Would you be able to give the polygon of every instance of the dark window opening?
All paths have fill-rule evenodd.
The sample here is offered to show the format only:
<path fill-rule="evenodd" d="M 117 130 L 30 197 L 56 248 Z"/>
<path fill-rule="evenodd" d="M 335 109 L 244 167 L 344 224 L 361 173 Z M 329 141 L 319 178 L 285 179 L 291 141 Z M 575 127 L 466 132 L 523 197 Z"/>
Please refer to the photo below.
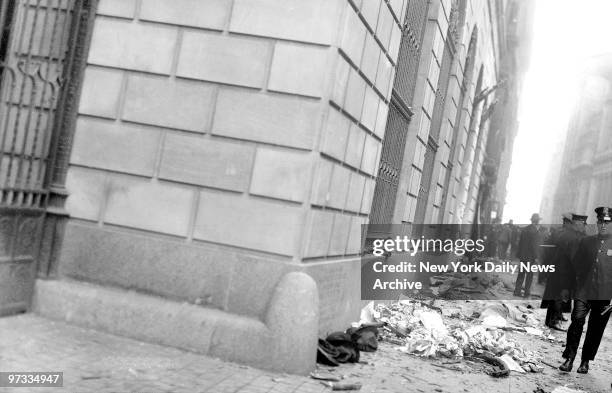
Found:
<path fill-rule="evenodd" d="M 13 26 L 16 2 L 16 0 L 0 0 L 0 36 L 1 34 L 0 43 L 0 76 L 2 75 L 4 68 L 4 64 L 7 58 L 9 48 L 11 31 Z"/>

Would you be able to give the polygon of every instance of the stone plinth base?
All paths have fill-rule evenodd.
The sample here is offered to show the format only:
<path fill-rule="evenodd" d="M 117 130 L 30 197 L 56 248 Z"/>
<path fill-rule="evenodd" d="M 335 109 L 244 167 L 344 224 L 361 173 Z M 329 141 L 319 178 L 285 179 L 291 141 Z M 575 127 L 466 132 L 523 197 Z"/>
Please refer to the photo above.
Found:
<path fill-rule="evenodd" d="M 264 321 L 191 304 L 175 302 L 162 298 L 125 290 L 68 280 L 37 280 L 32 309 L 42 316 L 141 340 L 184 349 L 261 368 L 298 374 L 306 374 L 314 368 L 316 357 L 317 335 L 319 320 L 319 304 L 316 282 L 305 273 L 293 272 L 284 275 L 276 287 L 267 309 Z"/>

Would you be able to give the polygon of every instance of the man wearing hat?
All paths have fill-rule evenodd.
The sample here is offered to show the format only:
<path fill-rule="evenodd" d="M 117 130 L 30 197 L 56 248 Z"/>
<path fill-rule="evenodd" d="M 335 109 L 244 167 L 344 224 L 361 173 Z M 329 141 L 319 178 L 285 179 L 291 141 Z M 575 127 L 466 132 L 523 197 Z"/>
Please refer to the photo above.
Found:
<path fill-rule="evenodd" d="M 539 262 L 538 253 L 541 242 L 540 225 L 539 227 L 540 218 L 539 214 L 535 213 L 531 216 L 531 224 L 524 228 L 521 232 L 519 240 L 517 255 L 521 262 L 530 262 L 533 264 Z M 520 271 L 517 276 L 514 293 L 515 296 L 521 296 L 521 292 L 524 288 L 524 297 L 529 297 L 533 278 L 533 272 L 528 272 Z"/>
<path fill-rule="evenodd" d="M 604 207 L 598 207 L 595 211 L 597 215 L 598 235 L 584 237 L 580 242 L 572 263 L 577 279 L 576 294 L 574 300 L 574 307 L 571 317 L 572 321 L 567 334 L 567 341 L 563 356 L 566 360 L 559 368 L 563 371 L 571 371 L 578 348 L 587 314 L 590 313 L 588 326 L 582 352 L 581 364 L 577 370 L 578 373 L 587 373 L 589 369 L 589 361 L 593 360 L 596 354 L 612 309 L 610 301 L 612 297 L 612 239 L 610 235 L 612 216 L 612 208 Z"/>
<path fill-rule="evenodd" d="M 574 291 L 575 273 L 572 266 L 572 261 L 577 250 L 579 242 L 584 235 L 580 228 L 584 227 L 587 217 L 571 213 L 566 213 L 562 215 L 563 221 L 563 225 L 561 229 L 555 232 L 547 241 L 547 256 L 544 263 L 555 266 L 555 272 L 548 275 L 546 285 L 541 304 L 541 308 L 547 308 L 545 324 L 549 327 L 556 330 L 565 330 L 559 325 L 563 319 L 563 312 L 571 312 L 571 297 Z"/>

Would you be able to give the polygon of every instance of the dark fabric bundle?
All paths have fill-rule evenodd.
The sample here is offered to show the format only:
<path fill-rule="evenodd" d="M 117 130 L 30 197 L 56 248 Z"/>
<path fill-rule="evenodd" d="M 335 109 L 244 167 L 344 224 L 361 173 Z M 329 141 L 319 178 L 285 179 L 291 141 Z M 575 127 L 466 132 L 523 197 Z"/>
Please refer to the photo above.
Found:
<path fill-rule="evenodd" d="M 334 332 L 330 334 L 324 339 L 319 339 L 317 358 L 317 362 L 332 366 L 337 366 L 341 363 L 353 362 L 359 362 L 360 356 L 360 351 L 369 352 L 374 352 L 378 347 L 378 325 L 363 325 L 358 328 L 350 328 L 345 332 Z"/>

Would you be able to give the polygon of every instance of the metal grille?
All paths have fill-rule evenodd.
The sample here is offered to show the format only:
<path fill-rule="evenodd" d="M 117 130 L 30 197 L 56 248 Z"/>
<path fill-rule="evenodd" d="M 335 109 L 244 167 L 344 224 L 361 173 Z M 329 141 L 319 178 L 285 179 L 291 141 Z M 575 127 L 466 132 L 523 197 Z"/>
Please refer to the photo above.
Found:
<path fill-rule="evenodd" d="M 443 53 L 438 82 L 436 91 L 429 138 L 430 137 L 434 143 L 440 143 L 438 141 L 443 119 L 446 98 L 450 76 L 451 66 L 454 56 L 454 45 L 450 42 L 451 40 L 447 38 Z"/>
<path fill-rule="evenodd" d="M 428 8 L 429 1 L 425 0 L 409 0 L 407 8 L 401 43 L 398 58 L 396 76 L 394 83 L 394 87 L 399 97 L 407 107 L 412 103 L 416 82 L 416 78 L 420 57 L 420 50 Z"/>
<path fill-rule="evenodd" d="M 394 103 L 390 107 L 385 136 L 382 147 L 381 160 L 375 189 L 374 198 L 370 219 L 370 224 L 388 224 L 392 222 L 401 165 L 403 158 L 403 150 L 406 140 L 406 131 L 409 124 L 409 119 L 402 114 Z"/>
<path fill-rule="evenodd" d="M 49 256 L 53 251 L 52 244 L 59 236 L 54 228 L 59 216 L 65 213 L 61 209 L 65 195 L 62 184 L 52 179 L 66 172 L 57 163 L 65 161 L 70 145 L 64 141 L 74 128 L 68 121 L 76 116 L 76 104 L 85 55 L 84 44 L 87 40 L 92 12 L 95 6 L 92 0 L 0 0 L 0 316 L 26 310 L 29 306 L 37 272 L 42 276 L 48 276 L 47 264 L 41 269 L 43 243 Z"/>
<path fill-rule="evenodd" d="M 400 172 L 402 164 L 408 128 L 412 114 L 409 108 L 413 98 L 420 55 L 420 50 L 429 2 L 422 0 L 410 0 L 407 7 L 396 72 L 383 144 L 370 217 L 370 224 L 390 224 L 393 219 Z"/>
<path fill-rule="evenodd" d="M 17 207 L 44 208 L 46 204 L 45 176 L 51 157 L 49 148 L 59 102 L 70 34 L 72 14 L 79 12 L 83 2 L 78 0 L 15 0 L 1 2 L 2 58 L 0 64 L 1 74 L 0 97 L 0 205 Z"/>
<path fill-rule="evenodd" d="M 426 203 L 429 195 L 429 186 L 431 183 L 434 161 L 436 152 L 436 148 L 430 143 L 428 143 L 425 150 L 423 169 L 421 179 L 421 184 L 419 189 L 419 193 L 417 197 L 417 204 L 413 223 L 422 224 L 424 221 L 426 207 Z"/>

